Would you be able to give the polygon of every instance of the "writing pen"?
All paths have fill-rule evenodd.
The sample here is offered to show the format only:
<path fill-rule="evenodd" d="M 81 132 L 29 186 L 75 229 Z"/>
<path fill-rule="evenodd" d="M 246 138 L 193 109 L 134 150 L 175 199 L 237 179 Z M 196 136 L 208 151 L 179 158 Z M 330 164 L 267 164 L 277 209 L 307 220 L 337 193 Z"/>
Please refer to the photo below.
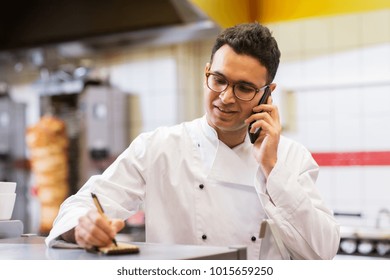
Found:
<path fill-rule="evenodd" d="M 101 215 L 107 219 L 106 214 L 105 216 L 104 211 L 101 205 L 97 196 L 95 195 L 97 194 L 91 193 L 92 198 L 95 205 L 98 211 Z M 114 237 L 112 240 L 113 244 L 114 243 L 116 247 L 118 246 L 116 241 Z"/>

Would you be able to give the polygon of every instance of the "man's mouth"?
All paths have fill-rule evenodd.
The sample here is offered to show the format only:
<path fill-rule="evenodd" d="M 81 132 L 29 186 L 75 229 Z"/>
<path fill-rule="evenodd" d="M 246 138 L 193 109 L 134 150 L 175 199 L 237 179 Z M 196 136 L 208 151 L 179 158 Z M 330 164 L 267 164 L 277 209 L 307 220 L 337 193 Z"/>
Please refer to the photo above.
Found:
<path fill-rule="evenodd" d="M 217 106 L 213 106 L 216 108 L 221 112 L 223 113 L 230 114 L 235 113 L 235 111 L 224 108 Z"/>

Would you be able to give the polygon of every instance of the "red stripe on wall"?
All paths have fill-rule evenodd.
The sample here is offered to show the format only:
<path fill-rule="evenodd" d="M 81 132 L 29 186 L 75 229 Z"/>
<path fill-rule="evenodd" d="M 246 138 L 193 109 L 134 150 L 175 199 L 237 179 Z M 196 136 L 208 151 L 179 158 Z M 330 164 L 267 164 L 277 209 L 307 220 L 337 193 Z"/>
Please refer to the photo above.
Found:
<path fill-rule="evenodd" d="M 390 165 L 390 151 L 373 151 L 371 152 L 336 152 L 316 153 L 312 153 L 313 157 L 320 166 L 385 166 Z"/>

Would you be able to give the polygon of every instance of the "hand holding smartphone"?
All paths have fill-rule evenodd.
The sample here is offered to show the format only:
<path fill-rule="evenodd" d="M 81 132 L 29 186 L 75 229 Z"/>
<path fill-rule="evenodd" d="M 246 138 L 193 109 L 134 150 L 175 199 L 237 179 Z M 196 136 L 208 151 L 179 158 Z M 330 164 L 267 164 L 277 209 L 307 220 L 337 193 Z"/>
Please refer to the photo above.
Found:
<path fill-rule="evenodd" d="M 254 121 L 250 123 L 248 127 L 248 132 L 251 143 L 254 144 L 258 137 L 259 137 L 261 130 L 261 128 L 257 129 L 258 130 L 254 133 L 251 133 L 250 131 L 252 127 L 252 124 L 256 121 Z M 259 102 L 258 105 L 264 104 L 266 103 L 268 99 L 271 94 L 271 92 L 269 86 L 267 86 L 264 91 L 264 93 Z"/>

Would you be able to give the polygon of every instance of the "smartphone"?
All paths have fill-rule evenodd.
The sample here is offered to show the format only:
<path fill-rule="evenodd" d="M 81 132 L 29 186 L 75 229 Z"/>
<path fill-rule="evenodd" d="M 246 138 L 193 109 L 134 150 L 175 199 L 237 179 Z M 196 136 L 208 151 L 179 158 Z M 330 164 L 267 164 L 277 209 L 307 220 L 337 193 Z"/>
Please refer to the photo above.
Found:
<path fill-rule="evenodd" d="M 254 144 L 258 137 L 259 137 L 261 130 L 261 128 L 258 129 L 254 132 L 256 133 L 250 133 L 250 131 L 252 127 L 252 124 L 256 121 L 252 121 L 248 127 L 248 132 L 251 143 Z M 264 93 L 259 102 L 258 105 L 266 103 L 268 99 L 271 94 L 271 92 L 269 88 L 269 86 L 267 86 L 264 91 Z"/>

